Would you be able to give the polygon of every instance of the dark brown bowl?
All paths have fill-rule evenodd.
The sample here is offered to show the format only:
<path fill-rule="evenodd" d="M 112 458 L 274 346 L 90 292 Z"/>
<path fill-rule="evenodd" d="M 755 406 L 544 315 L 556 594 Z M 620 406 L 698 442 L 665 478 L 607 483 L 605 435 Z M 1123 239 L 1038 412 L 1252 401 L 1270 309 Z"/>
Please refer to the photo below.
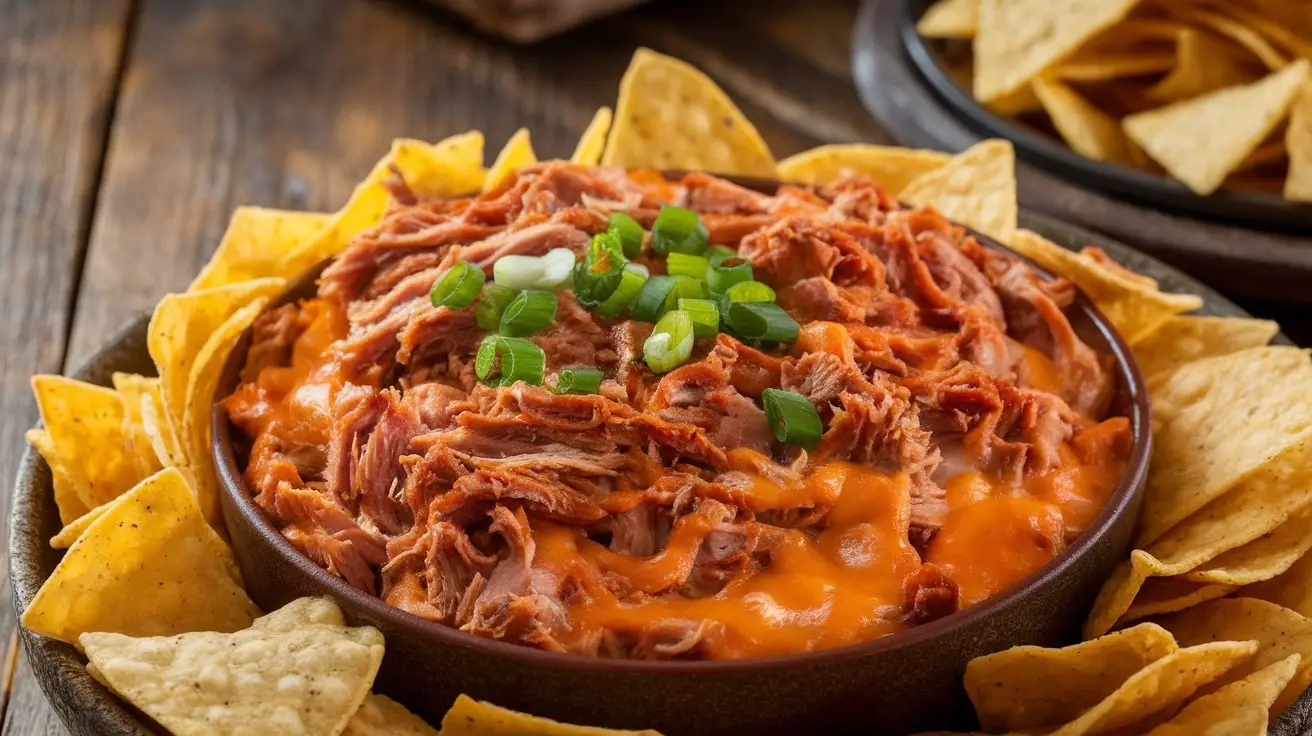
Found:
<path fill-rule="evenodd" d="M 637 729 L 654 727 L 669 736 L 695 735 L 830 733 L 898 733 L 971 725 L 972 712 L 960 681 L 971 658 L 1022 644 L 1055 645 L 1071 641 L 1099 588 L 1127 551 L 1148 468 L 1151 441 L 1148 394 L 1128 348 L 1092 304 L 1081 294 L 1068 312 L 1078 334 L 1094 349 L 1114 357 L 1117 386 L 1110 413 L 1131 418 L 1136 439 L 1123 479 L 1091 527 L 1064 552 L 1008 592 L 934 622 L 886 638 L 815 653 L 737 661 L 675 662 L 612 660 L 553 653 L 478 637 L 408 614 L 345 584 L 300 553 L 273 527 L 253 501 L 232 446 L 232 427 L 221 408 L 213 412 L 213 452 L 221 484 L 223 513 L 249 594 L 266 611 L 304 595 L 332 595 L 353 623 L 375 625 L 386 637 L 387 651 L 376 687 L 436 724 L 459 693 L 535 714 L 577 723 Z M 216 402 L 234 389 L 250 343 L 249 330 L 230 356 L 216 394 Z M 321 267 L 300 277 L 272 307 L 313 295 Z M 746 185 L 772 192 L 777 183 L 739 179 Z M 1005 250 L 991 239 L 976 235 L 989 248 Z"/>

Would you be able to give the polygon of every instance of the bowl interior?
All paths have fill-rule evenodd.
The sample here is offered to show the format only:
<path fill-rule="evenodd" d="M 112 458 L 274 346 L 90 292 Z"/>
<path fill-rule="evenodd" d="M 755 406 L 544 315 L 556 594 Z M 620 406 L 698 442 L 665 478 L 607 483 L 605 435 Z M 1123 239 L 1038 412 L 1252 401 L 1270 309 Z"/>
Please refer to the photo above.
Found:
<path fill-rule="evenodd" d="M 1167 177 L 1116 164 L 1097 161 L 1080 155 L 1058 140 L 1015 120 L 1005 118 L 976 102 L 968 90 L 959 86 L 948 71 L 947 44 L 921 38 L 914 25 L 933 0 L 904 0 L 905 9 L 899 20 L 899 28 L 905 50 L 914 67 L 926 83 L 949 108 L 982 136 L 1007 138 L 1012 141 L 1021 159 L 1046 171 L 1133 202 L 1147 204 L 1176 213 L 1255 228 L 1302 233 L 1312 232 L 1312 204 L 1292 202 L 1277 195 L 1239 190 L 1220 190 L 1209 196 L 1198 195 L 1183 184 Z"/>

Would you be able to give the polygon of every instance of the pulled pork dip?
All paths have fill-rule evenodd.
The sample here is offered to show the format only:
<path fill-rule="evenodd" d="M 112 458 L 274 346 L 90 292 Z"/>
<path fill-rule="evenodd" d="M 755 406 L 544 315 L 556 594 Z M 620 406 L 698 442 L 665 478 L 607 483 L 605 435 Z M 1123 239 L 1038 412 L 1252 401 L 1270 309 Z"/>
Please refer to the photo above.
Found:
<path fill-rule="evenodd" d="M 245 475 L 258 504 L 295 547 L 347 583 L 417 616 L 481 636 L 559 652 L 619 658 L 732 660 L 845 646 L 902 631 L 1000 594 L 1059 554 L 1088 526 L 1119 482 L 1132 440 L 1127 418 L 1104 418 L 1113 385 L 1108 361 L 1080 341 L 1062 312 L 1074 298 L 1071 283 L 1046 280 L 1017 259 L 985 247 L 933 211 L 907 211 L 865 179 L 846 180 L 821 190 L 784 185 L 768 196 L 703 173 L 667 181 L 661 174 L 550 162 L 526 168 L 496 190 L 468 199 L 420 201 L 394 180 L 395 208 L 323 271 L 316 296 L 269 311 L 257 321 L 241 384 L 222 404 L 244 436 Z"/>

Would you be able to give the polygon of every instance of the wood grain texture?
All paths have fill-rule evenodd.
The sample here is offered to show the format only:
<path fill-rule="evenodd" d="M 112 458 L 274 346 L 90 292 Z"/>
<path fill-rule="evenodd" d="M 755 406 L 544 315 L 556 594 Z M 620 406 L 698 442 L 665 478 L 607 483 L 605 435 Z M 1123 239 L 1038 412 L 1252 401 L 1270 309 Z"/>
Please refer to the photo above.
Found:
<path fill-rule="evenodd" d="M 126 0 L 0 0 L 0 173 L 0 295 L 0 418 L 0 478 L 12 479 L 23 443 L 23 432 L 36 417 L 27 380 L 35 372 L 59 372 L 63 367 L 69 312 L 103 146 L 104 132 L 130 5 Z M 32 680 L 21 676 L 27 665 L 22 661 L 12 682 L 17 690 L 4 714 L 4 734 L 62 733 Z M 0 587 L 0 642 L 13 642 L 8 581 Z M 8 518 L 8 494 L 0 494 L 0 515 Z"/>

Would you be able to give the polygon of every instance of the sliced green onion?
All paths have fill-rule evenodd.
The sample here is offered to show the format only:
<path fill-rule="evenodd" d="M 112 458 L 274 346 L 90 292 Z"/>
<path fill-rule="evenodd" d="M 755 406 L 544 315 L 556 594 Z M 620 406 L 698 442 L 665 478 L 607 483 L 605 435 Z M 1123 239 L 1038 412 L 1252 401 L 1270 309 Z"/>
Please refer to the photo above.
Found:
<path fill-rule="evenodd" d="M 718 307 L 715 302 L 709 300 L 681 298 L 678 302 L 678 309 L 688 312 L 693 322 L 694 335 L 697 339 L 712 338 L 718 333 L 720 320 Z"/>
<path fill-rule="evenodd" d="M 719 263 L 728 258 L 733 258 L 738 256 L 737 252 L 733 249 L 722 245 L 716 245 L 710 247 L 705 254 L 712 265 Z"/>
<path fill-rule="evenodd" d="M 774 436 L 780 442 L 800 446 L 811 450 L 819 441 L 823 433 L 823 425 L 817 411 L 810 401 L 799 393 L 771 388 L 766 388 L 761 395 L 767 419 Z"/>
<path fill-rule="evenodd" d="M 702 281 L 706 279 L 710 261 L 705 257 L 679 253 L 671 253 L 667 259 L 667 272 L 671 275 L 679 275 Z"/>
<path fill-rule="evenodd" d="M 480 267 L 467 262 L 461 262 L 442 273 L 434 284 L 430 292 L 430 300 L 434 307 L 447 307 L 453 309 L 463 309 L 477 297 L 485 282 L 485 276 Z"/>
<path fill-rule="evenodd" d="M 595 235 L 584 258 L 578 262 L 573 271 L 573 282 L 575 297 L 584 308 L 591 310 L 601 305 L 619 286 L 626 260 L 623 255 L 619 238 L 610 232 Z"/>
<path fill-rule="evenodd" d="M 693 255 L 701 255 L 707 250 L 708 240 L 708 231 L 694 211 L 679 207 L 664 205 L 654 223 L 652 231 L 652 249 L 660 255 L 668 255 L 672 253 L 683 253 Z"/>
<path fill-rule="evenodd" d="M 595 394 L 599 392 L 600 385 L 604 377 L 603 372 L 599 369 L 587 367 L 565 369 L 560 371 L 553 391 L 557 394 Z"/>
<path fill-rule="evenodd" d="M 775 304 L 766 302 L 731 302 L 725 319 L 729 327 L 736 335 L 749 340 L 792 343 L 796 341 L 800 327 L 782 308 Z"/>
<path fill-rule="evenodd" d="M 723 293 L 738 284 L 753 281 L 754 276 L 751 264 L 746 260 L 734 255 L 716 262 L 712 259 L 706 273 L 706 279 L 708 287 L 712 293 Z"/>
<path fill-rule="evenodd" d="M 475 372 L 480 381 L 493 386 L 507 386 L 521 380 L 534 385 L 541 385 L 545 371 L 545 352 L 537 345 L 526 340 L 498 335 L 490 335 L 484 339 L 476 355 Z"/>
<path fill-rule="evenodd" d="M 725 292 L 730 302 L 774 302 L 776 298 L 775 292 L 766 284 L 756 281 L 745 281 L 730 286 Z"/>
<path fill-rule="evenodd" d="M 535 289 L 558 291 L 569 286 L 575 264 L 575 254 L 567 248 L 554 248 L 542 257 L 544 269 L 543 275 Z"/>
<path fill-rule="evenodd" d="M 619 286 L 615 290 L 595 311 L 598 316 L 605 317 L 616 317 L 623 313 L 635 299 L 648 279 L 647 270 L 642 264 L 630 263 L 625 265 Z"/>
<path fill-rule="evenodd" d="M 694 340 L 693 321 L 688 312 L 676 309 L 668 312 L 657 322 L 652 333 L 643 345 L 643 357 L 649 368 L 656 373 L 665 373 L 679 366 L 690 357 Z"/>
<path fill-rule="evenodd" d="M 674 277 L 662 275 L 652 275 L 642 286 L 638 294 L 631 304 L 630 310 L 634 318 L 646 322 L 656 322 L 666 310 L 666 304 L 672 293 L 675 299 L 679 298 Z"/>
<path fill-rule="evenodd" d="M 634 258 L 641 254 L 644 240 L 644 231 L 641 225 L 628 214 L 621 212 L 612 212 L 609 218 L 608 228 L 610 232 L 616 235 L 621 244 L 623 254 L 629 258 Z"/>
<path fill-rule="evenodd" d="M 515 290 L 534 289 L 545 274 L 545 266 L 542 259 L 534 256 L 514 255 L 505 255 L 496 260 L 493 267 L 495 283 Z"/>
<path fill-rule="evenodd" d="M 549 291 L 527 290 L 519 293 L 506 308 L 502 315 L 498 331 L 502 335 L 512 337 L 524 337 L 538 333 L 550 325 L 555 316 L 557 308 L 557 299 L 555 294 Z"/>
<path fill-rule="evenodd" d="M 484 288 L 475 312 L 479 328 L 486 332 L 494 332 L 499 329 L 501 318 L 504 311 L 517 294 L 516 290 L 495 283 L 488 285 Z"/>
<path fill-rule="evenodd" d="M 700 280 L 681 275 L 675 275 L 671 277 L 675 280 L 676 289 L 678 293 L 678 298 L 690 298 L 701 299 L 707 296 L 705 284 Z M 677 300 L 672 300 L 666 309 L 674 309 L 677 305 Z"/>

